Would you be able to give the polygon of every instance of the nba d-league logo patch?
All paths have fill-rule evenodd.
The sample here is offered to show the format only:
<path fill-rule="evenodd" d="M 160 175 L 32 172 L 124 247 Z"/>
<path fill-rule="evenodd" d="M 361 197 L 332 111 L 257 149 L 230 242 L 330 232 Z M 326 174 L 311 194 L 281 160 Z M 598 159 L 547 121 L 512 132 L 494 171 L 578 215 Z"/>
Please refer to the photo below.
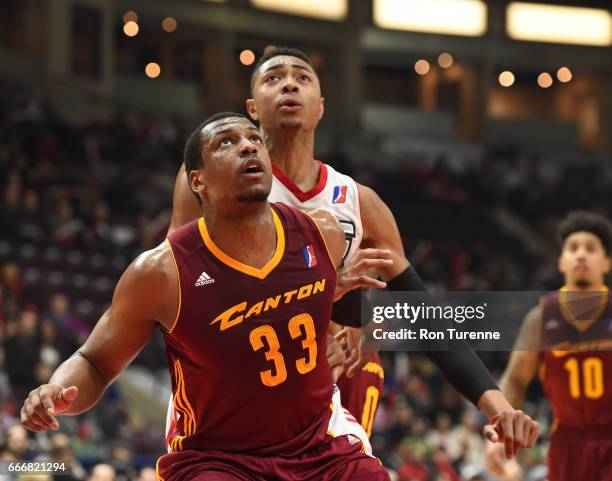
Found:
<path fill-rule="evenodd" d="M 303 254 L 307 268 L 311 268 L 317 265 L 318 262 L 316 256 L 313 246 L 310 244 L 303 248 Z"/>
<path fill-rule="evenodd" d="M 336 204 L 339 203 L 345 203 L 346 200 L 347 186 L 336 186 L 334 187 L 332 203 Z"/>

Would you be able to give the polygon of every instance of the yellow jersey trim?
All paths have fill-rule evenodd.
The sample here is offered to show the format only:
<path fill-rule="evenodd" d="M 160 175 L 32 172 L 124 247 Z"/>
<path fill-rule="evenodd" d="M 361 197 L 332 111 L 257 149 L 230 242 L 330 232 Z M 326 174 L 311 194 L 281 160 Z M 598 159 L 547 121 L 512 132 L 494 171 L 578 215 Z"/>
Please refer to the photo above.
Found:
<path fill-rule="evenodd" d="M 190 435 L 194 434 L 196 426 L 195 415 L 192 407 L 187 398 L 185 390 L 185 383 L 181 365 L 179 360 L 176 360 L 174 364 L 174 370 L 176 381 L 176 389 L 173 395 L 173 401 L 175 410 L 183 414 L 184 435 L 178 435 L 173 438 L 170 443 L 171 450 L 174 452 L 179 451 L 183 449 L 183 440 Z"/>
<path fill-rule="evenodd" d="M 262 280 L 279 264 L 284 254 L 285 246 L 285 235 L 281 220 L 273 209 L 271 209 L 272 215 L 276 230 L 277 235 L 275 252 L 269 261 L 262 268 L 256 268 L 242 263 L 224 253 L 214 242 L 209 234 L 203 216 L 198 221 L 198 225 L 201 236 L 206 246 L 215 257 L 228 266 L 240 272 Z"/>
<path fill-rule="evenodd" d="M 569 290 L 567 286 L 563 286 L 559 292 L 559 303 L 561 312 L 565 320 L 571 324 L 580 331 L 586 331 L 591 325 L 597 321 L 605 309 L 608 302 L 608 287 L 606 286 L 602 287 L 600 291 L 603 295 L 601 297 L 600 303 L 591 319 L 585 320 L 579 320 L 575 318 L 567 306 L 567 293 Z"/>
<path fill-rule="evenodd" d="M 170 249 L 176 270 L 178 285 L 178 297 L 179 301 L 178 303 L 178 307 L 175 319 L 171 327 L 167 332 L 172 333 L 179 319 L 181 311 L 182 305 L 182 294 L 179 269 L 178 264 L 175 257 L 172 246 L 169 240 L 166 240 Z"/>
<path fill-rule="evenodd" d="M 158 458 L 158 459 L 156 463 L 156 476 L 158 480 L 159 481 L 164 481 L 164 480 L 159 473 L 159 467 L 158 465 L 161 458 Z"/>
<path fill-rule="evenodd" d="M 384 380 L 384 370 L 381 365 L 375 362 L 368 362 L 361 370 L 375 374 L 376 374 L 382 379 Z"/>

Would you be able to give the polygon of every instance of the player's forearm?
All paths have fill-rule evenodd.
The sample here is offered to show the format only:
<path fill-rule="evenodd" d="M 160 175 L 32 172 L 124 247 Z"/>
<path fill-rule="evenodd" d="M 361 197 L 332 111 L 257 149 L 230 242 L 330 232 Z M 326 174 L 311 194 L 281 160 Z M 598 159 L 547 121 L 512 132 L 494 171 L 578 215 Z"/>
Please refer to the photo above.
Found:
<path fill-rule="evenodd" d="M 514 408 L 502 392 L 496 389 L 492 389 L 484 392 L 476 404 L 479 410 L 489 418 L 491 418 L 497 414 L 510 411 L 514 411 Z"/>
<path fill-rule="evenodd" d="M 70 407 L 63 415 L 76 415 L 88 410 L 96 404 L 102 395 L 108 384 L 101 375 L 90 362 L 79 352 L 77 352 L 57 368 L 49 381 L 49 384 L 57 384 L 67 388 L 75 385 L 79 390 L 78 395 Z"/>
<path fill-rule="evenodd" d="M 512 380 L 507 374 L 504 374 L 500 381 L 500 389 L 510 404 L 516 409 L 522 409 L 525 399 L 526 391 L 526 387 L 517 382 Z"/>

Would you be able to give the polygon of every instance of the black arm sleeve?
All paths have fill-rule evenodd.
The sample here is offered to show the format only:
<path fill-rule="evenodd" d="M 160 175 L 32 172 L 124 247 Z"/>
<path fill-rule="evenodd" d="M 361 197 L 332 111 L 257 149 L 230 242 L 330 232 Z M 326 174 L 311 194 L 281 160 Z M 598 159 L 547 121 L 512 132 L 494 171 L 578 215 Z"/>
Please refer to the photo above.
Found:
<path fill-rule="evenodd" d="M 341 325 L 352 327 L 362 327 L 361 320 L 362 298 L 363 296 L 363 302 L 369 303 L 367 296 L 363 295 L 362 289 L 355 289 L 348 292 L 341 298 L 337 301 L 333 303 L 332 314 L 332 320 Z M 371 312 L 370 308 L 365 312 Z"/>
<path fill-rule="evenodd" d="M 490 374 L 476 353 L 470 349 L 466 341 L 464 349 L 453 351 L 423 351 L 436 364 L 446 379 L 454 388 L 475 405 L 486 390 L 499 389 Z M 392 291 L 428 291 L 413 266 L 411 266 L 387 283 L 387 288 Z"/>

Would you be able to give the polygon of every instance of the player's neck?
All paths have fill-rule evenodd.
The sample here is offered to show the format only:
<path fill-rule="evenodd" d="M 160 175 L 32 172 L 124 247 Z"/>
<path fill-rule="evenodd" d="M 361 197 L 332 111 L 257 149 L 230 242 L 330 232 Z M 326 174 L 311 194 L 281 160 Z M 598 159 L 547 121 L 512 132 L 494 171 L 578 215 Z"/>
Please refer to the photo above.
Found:
<path fill-rule="evenodd" d="M 269 202 L 262 202 L 261 204 L 239 215 L 228 215 L 215 212 L 205 212 L 206 225 L 210 238 L 228 256 L 250 266 L 259 268 L 266 264 L 273 254 L 276 248 L 276 229 Z"/>
<path fill-rule="evenodd" d="M 267 132 L 267 138 L 266 139 L 271 160 L 276 166 L 304 192 L 311 190 L 318 182 L 320 166 L 314 159 L 314 130 L 300 130 L 292 131 L 284 130 L 281 132 Z"/>
<path fill-rule="evenodd" d="M 602 281 L 587 285 L 580 284 L 567 280 L 564 285 L 562 289 L 572 292 L 572 291 L 595 292 L 604 290 L 606 287 L 605 283 Z"/>

